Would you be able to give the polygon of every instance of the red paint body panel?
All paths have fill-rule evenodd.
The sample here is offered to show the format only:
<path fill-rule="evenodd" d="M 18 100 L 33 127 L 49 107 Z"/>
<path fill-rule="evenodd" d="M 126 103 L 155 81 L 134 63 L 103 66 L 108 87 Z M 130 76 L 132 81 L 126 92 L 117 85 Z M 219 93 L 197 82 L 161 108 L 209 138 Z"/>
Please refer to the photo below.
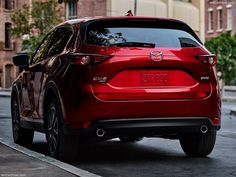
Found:
<path fill-rule="evenodd" d="M 221 109 L 221 105 L 217 80 L 215 66 L 211 66 L 197 59 L 197 56 L 211 54 L 199 41 L 199 46 L 195 47 L 148 47 L 126 46 L 121 47 L 115 46 L 99 46 L 86 43 L 86 30 L 89 23 L 110 20 L 114 17 L 109 18 L 99 18 L 73 21 L 60 25 L 53 30 L 61 27 L 68 27 L 73 29 L 73 34 L 66 44 L 64 50 L 60 53 L 54 56 L 45 57 L 41 61 L 34 65 L 30 65 L 28 71 L 23 71 L 18 78 L 15 83 L 21 103 L 21 117 L 30 122 L 39 122 L 44 125 L 45 104 L 50 94 L 54 94 L 58 97 L 63 115 L 63 121 L 66 127 L 73 129 L 88 129 L 93 123 L 103 120 L 126 119 L 147 119 L 152 118 L 171 119 L 187 119 L 190 117 L 209 119 L 213 126 L 220 126 Z M 198 41 L 196 35 L 192 32 L 188 26 L 181 22 L 174 20 L 150 18 L 132 17 L 116 17 L 113 19 L 123 20 L 152 20 L 171 23 L 175 23 L 186 27 L 188 32 Z M 157 62 L 152 59 L 151 52 L 162 54 L 162 60 Z"/>

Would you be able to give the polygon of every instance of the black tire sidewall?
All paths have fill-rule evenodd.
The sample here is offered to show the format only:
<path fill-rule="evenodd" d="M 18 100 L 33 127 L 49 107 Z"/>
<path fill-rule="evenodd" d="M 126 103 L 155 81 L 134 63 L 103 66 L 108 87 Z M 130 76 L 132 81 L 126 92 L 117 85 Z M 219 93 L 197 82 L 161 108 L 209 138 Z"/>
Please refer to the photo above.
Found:
<path fill-rule="evenodd" d="M 216 139 L 216 131 L 212 131 L 205 134 L 201 134 L 201 133 L 198 134 L 186 135 L 181 138 L 180 139 L 180 144 L 183 150 L 188 156 L 193 157 L 204 157 L 210 154 L 212 151 L 214 147 Z"/>
<path fill-rule="evenodd" d="M 18 126 L 18 130 L 17 135 L 15 129 L 14 129 L 15 127 L 13 126 L 16 126 L 14 122 L 14 121 L 18 119 L 19 122 L 20 122 L 20 117 L 19 119 L 19 117 L 16 117 L 15 111 L 16 111 L 18 112 L 18 116 L 19 116 L 19 110 L 18 106 L 19 108 L 18 100 L 15 98 L 13 98 L 11 102 L 11 106 L 12 122 L 12 127 L 13 139 L 15 143 L 18 143 L 19 139 L 20 131 L 19 133 L 20 129 L 20 123 L 19 124 Z M 16 108 L 14 104 L 16 103 L 17 105 L 17 110 L 15 110 Z"/>
<path fill-rule="evenodd" d="M 54 106 L 56 108 L 58 125 L 58 136 L 57 147 L 55 153 L 50 153 L 49 150 L 49 143 L 47 143 L 48 145 L 48 152 L 50 156 L 66 162 L 72 162 L 76 160 L 77 156 L 78 149 L 78 145 L 77 136 L 72 135 L 68 135 L 64 134 L 63 129 L 63 115 L 61 110 L 60 103 L 57 99 L 53 98 L 50 101 L 47 111 L 47 121 L 46 119 L 47 125 L 46 123 L 46 128 L 48 128 L 48 120 L 49 116 L 48 115 L 48 111 L 50 110 L 51 106 Z M 46 137 L 48 141 L 48 129 L 46 129 Z"/>
<path fill-rule="evenodd" d="M 32 143 L 34 135 L 34 131 L 29 129 L 22 128 L 21 126 L 20 113 L 19 102 L 16 96 L 12 98 L 11 102 L 11 106 L 12 122 L 12 128 L 13 138 L 14 142 L 20 145 L 25 146 L 30 146 Z M 17 136 L 16 134 L 13 123 L 14 119 L 17 119 L 18 121 L 18 127 Z M 17 118 L 14 112 L 13 114 L 13 111 L 17 111 L 18 116 Z M 16 103 L 17 106 L 16 107 L 12 104 Z M 18 110 L 13 110 L 16 109 Z"/>

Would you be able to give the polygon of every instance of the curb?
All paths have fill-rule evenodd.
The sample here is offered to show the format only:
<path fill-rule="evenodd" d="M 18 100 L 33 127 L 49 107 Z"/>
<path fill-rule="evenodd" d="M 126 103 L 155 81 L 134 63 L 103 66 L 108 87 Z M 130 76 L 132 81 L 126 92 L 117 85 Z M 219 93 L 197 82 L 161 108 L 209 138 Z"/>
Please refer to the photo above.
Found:
<path fill-rule="evenodd" d="M 0 90 L 0 97 L 11 97 L 11 91 Z"/>
<path fill-rule="evenodd" d="M 11 97 L 11 95 L 1 95 L 0 93 L 0 97 Z"/>

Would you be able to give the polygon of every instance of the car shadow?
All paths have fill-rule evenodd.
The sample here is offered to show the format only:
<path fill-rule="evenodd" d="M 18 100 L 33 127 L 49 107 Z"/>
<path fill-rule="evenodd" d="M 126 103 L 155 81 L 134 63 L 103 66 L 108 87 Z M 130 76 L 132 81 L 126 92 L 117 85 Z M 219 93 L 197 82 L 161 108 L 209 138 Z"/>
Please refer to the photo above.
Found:
<path fill-rule="evenodd" d="M 190 158 L 186 156 L 178 146 L 175 151 L 170 146 L 173 144 L 164 144 L 160 149 L 160 146 L 156 147 L 150 146 L 145 143 L 140 142 L 132 143 L 122 142 L 116 139 L 115 140 L 105 141 L 106 142 L 92 143 L 80 144 L 78 151 L 78 154 L 76 162 L 70 164 L 77 166 L 83 165 L 106 164 L 110 164 L 111 162 L 114 164 L 126 163 L 129 164 L 133 162 L 139 163 L 150 162 L 150 163 L 155 162 L 160 162 L 177 161 L 185 163 L 189 161 L 201 162 L 206 161 L 210 162 L 208 157 L 202 158 Z M 46 141 L 35 141 L 29 149 L 43 154 L 48 156 Z"/>
<path fill-rule="evenodd" d="M 170 149 L 165 144 L 163 148 L 149 146 L 141 142 L 135 143 L 125 143 L 118 140 L 113 140 L 111 141 L 101 142 L 97 144 L 87 144 L 81 145 L 79 150 L 76 164 L 84 164 L 107 163 L 121 163 L 142 162 L 152 162 L 171 160 L 175 159 L 184 160 L 193 159 L 187 157 L 182 151 L 178 150 L 174 151 Z M 208 159 L 208 157 L 204 158 L 193 158 L 196 159 Z"/>

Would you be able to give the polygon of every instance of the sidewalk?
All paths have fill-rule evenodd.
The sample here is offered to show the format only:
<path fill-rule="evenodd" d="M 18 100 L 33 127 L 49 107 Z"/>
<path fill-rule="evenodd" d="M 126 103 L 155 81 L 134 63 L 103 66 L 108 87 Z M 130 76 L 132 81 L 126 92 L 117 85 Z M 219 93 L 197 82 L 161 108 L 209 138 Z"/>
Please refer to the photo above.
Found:
<path fill-rule="evenodd" d="M 12 149 L 0 143 L 0 177 L 12 177 L 12 176 L 16 177 L 20 176 L 21 177 L 46 177 L 44 176 L 53 177 L 74 177 L 76 176 L 59 168 L 55 166 L 39 160 L 35 158 L 26 155 L 22 153 Z"/>
<path fill-rule="evenodd" d="M 77 177 L 75 176 L 82 177 L 101 177 L 101 176 L 94 174 L 66 163 L 60 161 L 50 157 L 28 149 L 24 147 L 11 142 L 7 141 L 0 137 L 0 177 Z"/>

